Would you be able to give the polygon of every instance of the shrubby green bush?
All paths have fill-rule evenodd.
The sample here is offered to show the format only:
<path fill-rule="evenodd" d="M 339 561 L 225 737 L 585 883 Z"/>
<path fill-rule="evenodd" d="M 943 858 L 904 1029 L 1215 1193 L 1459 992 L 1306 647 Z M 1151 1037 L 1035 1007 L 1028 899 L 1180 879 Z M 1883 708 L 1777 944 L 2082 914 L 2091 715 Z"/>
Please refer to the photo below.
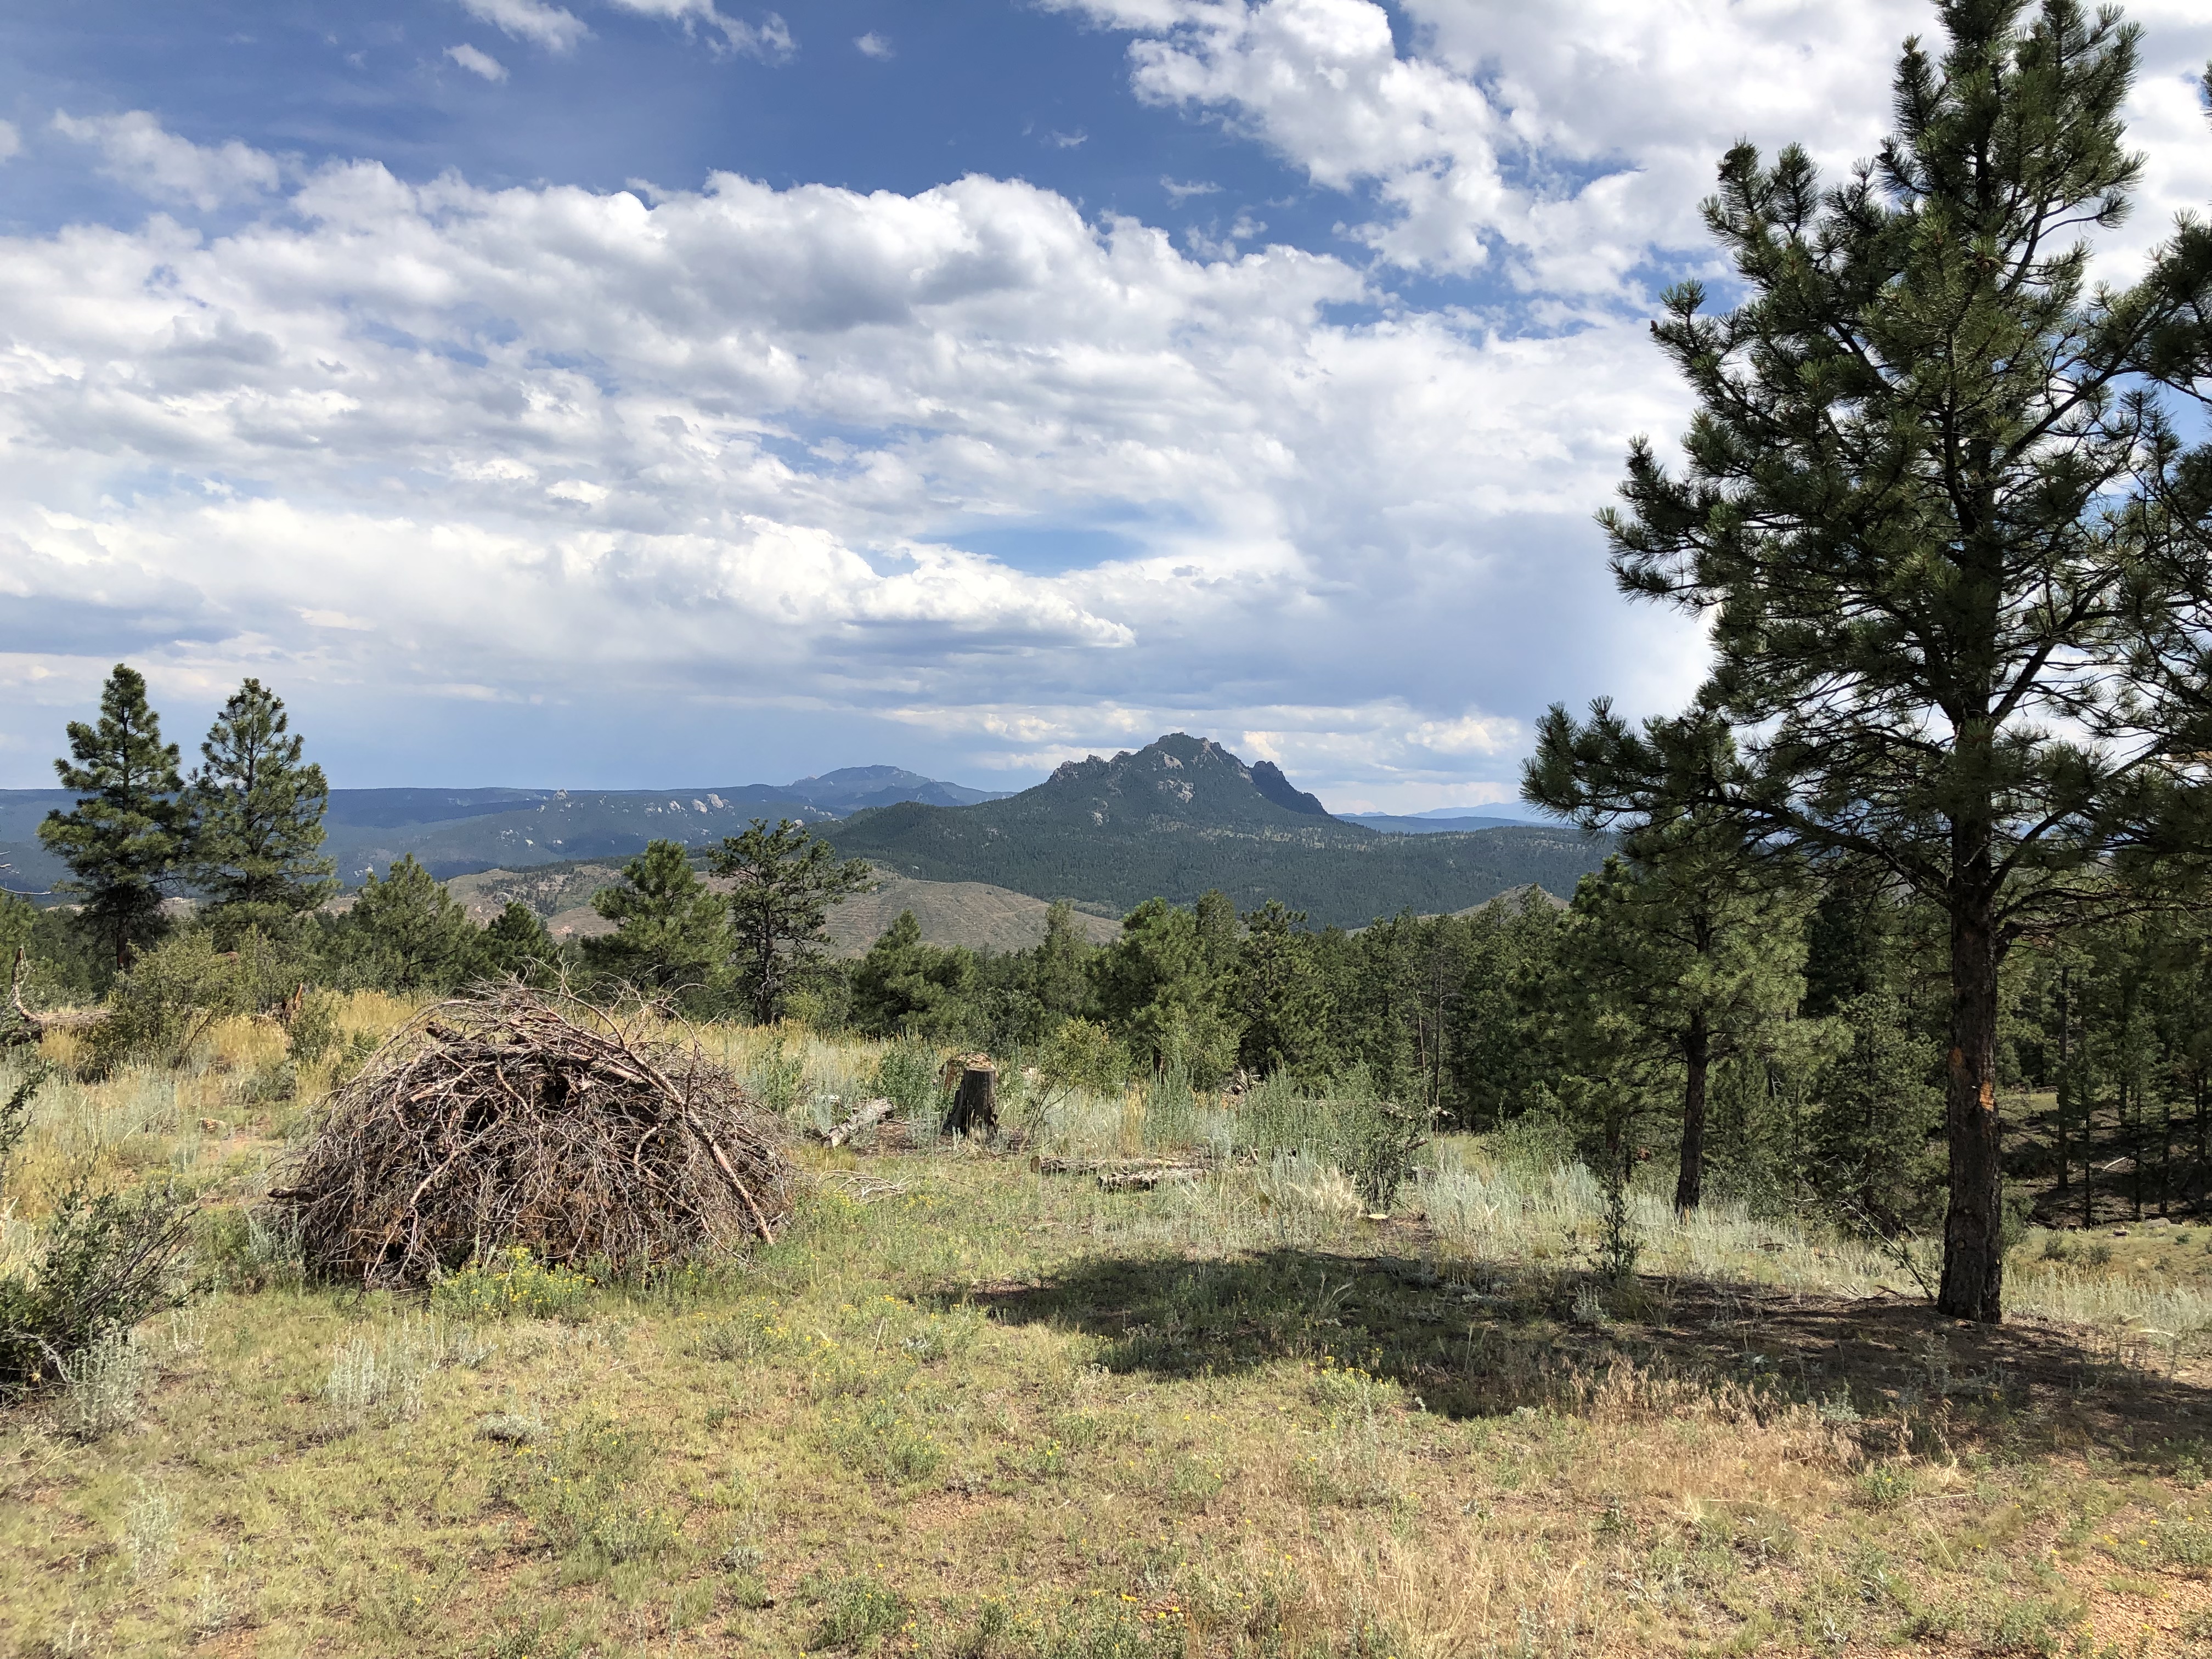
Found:
<path fill-rule="evenodd" d="M 560 1265 L 538 1262 L 527 1247 L 516 1244 L 441 1279 L 431 1290 L 431 1305 L 441 1313 L 463 1320 L 509 1317 L 579 1320 L 586 1315 L 597 1279 Z"/>
<path fill-rule="evenodd" d="M 878 1063 L 872 1087 L 877 1097 L 893 1100 L 902 1116 L 910 1121 L 926 1119 L 933 1121 L 940 1114 L 942 1088 L 940 1050 L 930 1044 L 907 1039 L 888 1048 Z"/>
<path fill-rule="evenodd" d="M 94 1193 L 80 1183 L 64 1192 L 41 1228 L 37 1259 L 0 1273 L 0 1393 L 55 1382 L 76 1357 L 117 1332 L 125 1332 L 156 1311 L 182 1304 L 189 1290 L 185 1270 L 192 1201 L 173 1184 L 152 1183 L 123 1193 Z"/>

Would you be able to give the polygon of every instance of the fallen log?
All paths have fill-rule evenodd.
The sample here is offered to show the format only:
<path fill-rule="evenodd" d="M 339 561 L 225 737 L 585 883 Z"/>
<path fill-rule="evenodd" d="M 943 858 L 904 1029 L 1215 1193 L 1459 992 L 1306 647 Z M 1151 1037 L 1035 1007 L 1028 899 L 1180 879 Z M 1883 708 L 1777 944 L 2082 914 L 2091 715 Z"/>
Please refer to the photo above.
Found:
<path fill-rule="evenodd" d="M 1134 1158 L 1073 1158 L 1041 1157 L 1032 1160 L 1032 1167 L 1042 1174 L 1121 1174 L 1173 1171 L 1176 1170 L 1202 1173 L 1213 1167 L 1206 1161 L 1186 1159 Z"/>
<path fill-rule="evenodd" d="M 853 1113 L 846 1121 L 831 1130 L 825 1137 L 826 1143 L 832 1147 L 842 1146 L 861 1132 L 874 1126 L 890 1115 L 896 1109 L 895 1103 L 888 1098 L 875 1098 L 860 1103 Z"/>
<path fill-rule="evenodd" d="M 1200 1166 L 1169 1166 L 1160 1168 L 1098 1172 L 1095 1177 L 1103 1191 L 1152 1190 L 1164 1182 L 1172 1183 L 1201 1180 L 1206 1172 Z"/>

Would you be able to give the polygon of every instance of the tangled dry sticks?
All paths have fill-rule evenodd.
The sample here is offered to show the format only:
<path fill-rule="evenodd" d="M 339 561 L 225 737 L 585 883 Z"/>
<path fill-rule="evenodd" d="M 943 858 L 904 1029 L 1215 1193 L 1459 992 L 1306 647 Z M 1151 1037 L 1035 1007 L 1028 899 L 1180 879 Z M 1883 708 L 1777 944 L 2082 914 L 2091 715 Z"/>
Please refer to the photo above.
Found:
<path fill-rule="evenodd" d="M 513 985 L 440 1002 L 416 1016 L 331 1098 L 322 1126 L 271 1202 L 290 1208 L 310 1270 L 374 1286 L 422 1286 L 483 1251 L 522 1243 L 547 1261 L 577 1267 L 595 1260 L 635 1269 L 772 1237 L 789 1209 L 792 1170 L 776 1149 L 776 1123 L 696 1047 L 637 1035 L 613 1013 Z"/>

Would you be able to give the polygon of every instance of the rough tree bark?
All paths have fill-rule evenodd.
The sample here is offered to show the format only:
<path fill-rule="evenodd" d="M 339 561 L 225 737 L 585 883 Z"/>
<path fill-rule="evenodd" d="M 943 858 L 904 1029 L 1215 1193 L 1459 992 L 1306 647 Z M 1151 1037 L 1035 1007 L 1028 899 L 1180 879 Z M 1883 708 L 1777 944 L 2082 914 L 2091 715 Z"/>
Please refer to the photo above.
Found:
<path fill-rule="evenodd" d="M 1937 1302 L 1938 1311 L 1954 1317 L 1995 1323 L 2002 1318 L 2001 1127 L 1996 1097 L 1999 942 L 1993 920 L 1990 884 L 1973 878 L 1988 872 L 1987 848 L 1960 861 L 1966 878 L 1956 886 L 1951 909 L 1951 1045 L 1948 1054 L 1946 1114 L 1951 1187 L 1945 1225 L 1946 1258 Z"/>
<path fill-rule="evenodd" d="M 1679 1173 L 1674 1204 L 1678 1215 L 1696 1209 L 1701 1202 L 1703 1163 L 1711 1050 L 1711 1034 L 1705 1012 L 1702 1009 L 1692 1014 L 1683 1043 L 1686 1073 Z"/>
<path fill-rule="evenodd" d="M 970 1063 L 963 1069 L 944 1128 L 948 1134 L 963 1135 L 997 1127 L 995 1107 L 995 1067 L 987 1063 Z"/>

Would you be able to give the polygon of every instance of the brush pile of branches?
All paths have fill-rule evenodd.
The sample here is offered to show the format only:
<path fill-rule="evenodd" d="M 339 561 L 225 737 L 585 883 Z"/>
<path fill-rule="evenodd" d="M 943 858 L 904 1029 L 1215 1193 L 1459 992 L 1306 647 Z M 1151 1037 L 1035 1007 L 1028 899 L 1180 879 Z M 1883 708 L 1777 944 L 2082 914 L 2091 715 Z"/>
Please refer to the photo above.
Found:
<path fill-rule="evenodd" d="M 776 1148 L 776 1121 L 694 1045 L 637 1036 L 611 1012 L 513 984 L 443 1001 L 422 1012 L 372 1056 L 360 1074 L 332 1094 L 319 1131 L 270 1201 L 290 1210 L 310 1272 L 374 1286 L 418 1287 L 492 1249 L 524 1244 L 545 1261 L 578 1267 L 596 1260 L 629 1270 L 769 1239 L 788 1212 L 792 1170 Z"/>

